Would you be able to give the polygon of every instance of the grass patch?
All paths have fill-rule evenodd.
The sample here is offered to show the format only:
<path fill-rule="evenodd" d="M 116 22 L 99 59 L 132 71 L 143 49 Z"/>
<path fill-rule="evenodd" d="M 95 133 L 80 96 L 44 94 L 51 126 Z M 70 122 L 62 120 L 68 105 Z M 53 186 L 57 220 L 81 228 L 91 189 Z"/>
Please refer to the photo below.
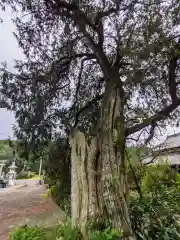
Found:
<path fill-rule="evenodd" d="M 10 233 L 9 234 L 9 240 L 36 240 L 56 240 L 57 238 L 57 237 L 59 226 L 54 226 L 52 227 L 43 228 L 39 227 L 24 227 L 16 228 Z"/>
<path fill-rule="evenodd" d="M 39 175 L 36 175 L 31 178 L 29 179 L 32 180 L 40 180 L 40 179 Z"/>
<path fill-rule="evenodd" d="M 46 227 L 48 228 L 44 228 L 44 231 L 46 235 L 47 239 L 52 240 L 56 240 L 57 233 L 58 231 L 58 227 Z"/>

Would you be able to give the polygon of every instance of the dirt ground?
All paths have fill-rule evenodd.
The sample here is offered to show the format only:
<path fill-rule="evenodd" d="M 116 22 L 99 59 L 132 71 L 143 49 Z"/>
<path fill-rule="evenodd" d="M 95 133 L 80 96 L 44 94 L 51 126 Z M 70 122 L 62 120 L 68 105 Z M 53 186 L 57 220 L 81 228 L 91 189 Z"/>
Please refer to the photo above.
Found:
<path fill-rule="evenodd" d="M 26 187 L 17 189 L 18 186 L 5 189 L 0 189 L 0 240 L 8 240 L 8 234 L 12 229 L 15 226 L 19 225 L 20 222 L 26 222 L 27 219 L 36 219 L 40 218 L 46 214 L 52 215 L 53 213 L 58 211 L 56 204 L 50 199 L 43 198 L 42 195 L 45 191 L 45 188 L 42 186 L 38 186 L 31 181 L 29 185 L 27 181 L 28 186 Z"/>

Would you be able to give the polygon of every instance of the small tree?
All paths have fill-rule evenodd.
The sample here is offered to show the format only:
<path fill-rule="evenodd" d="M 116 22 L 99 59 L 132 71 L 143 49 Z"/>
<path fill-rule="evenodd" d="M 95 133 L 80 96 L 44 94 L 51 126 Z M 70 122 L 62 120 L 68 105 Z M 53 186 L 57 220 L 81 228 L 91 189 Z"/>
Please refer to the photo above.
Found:
<path fill-rule="evenodd" d="M 61 208 L 64 211 L 69 215 L 70 215 L 70 211 L 71 191 L 71 168 L 70 151 L 70 147 L 67 138 L 58 138 L 50 143 L 46 152 L 46 154 L 44 160 L 44 168 L 46 175 L 46 179 L 48 184 L 50 188 L 51 195 L 55 201 Z"/>

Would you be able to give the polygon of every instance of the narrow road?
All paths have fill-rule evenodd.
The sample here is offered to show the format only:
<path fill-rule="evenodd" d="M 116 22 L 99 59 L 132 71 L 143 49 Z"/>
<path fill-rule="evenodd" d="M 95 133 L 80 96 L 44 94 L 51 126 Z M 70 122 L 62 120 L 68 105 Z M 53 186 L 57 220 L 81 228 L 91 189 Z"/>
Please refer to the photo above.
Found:
<path fill-rule="evenodd" d="M 11 231 L 13 226 L 15 226 L 23 219 L 29 218 L 33 217 L 38 218 L 41 214 L 46 213 L 52 213 L 56 211 L 57 211 L 57 207 L 55 203 L 50 199 L 45 199 L 40 196 L 44 193 L 45 189 L 44 186 L 37 186 L 36 183 L 38 181 L 28 180 L 27 181 L 28 186 L 26 187 L 17 189 L 18 184 L 16 187 L 1 189 L 0 190 L 0 240 L 7 240 L 9 231 Z"/>

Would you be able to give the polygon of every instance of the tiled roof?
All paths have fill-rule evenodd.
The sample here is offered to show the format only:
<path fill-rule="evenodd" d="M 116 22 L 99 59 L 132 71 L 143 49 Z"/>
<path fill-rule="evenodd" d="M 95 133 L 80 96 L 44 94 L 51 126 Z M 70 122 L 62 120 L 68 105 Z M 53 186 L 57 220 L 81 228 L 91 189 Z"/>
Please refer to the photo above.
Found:
<path fill-rule="evenodd" d="M 178 146 L 180 150 L 180 133 L 179 133 L 167 137 L 167 138 L 165 141 L 165 142 L 153 149 L 153 152 L 157 154 L 157 153 L 160 154 L 155 156 L 157 157 L 152 156 L 151 154 L 142 160 L 142 162 L 146 164 L 151 163 L 155 164 L 160 163 L 163 161 L 169 163 L 170 165 L 179 164 L 180 166 L 180 153 L 178 150 Z M 162 151 L 164 148 L 165 152 Z M 171 148 L 171 152 L 170 150 Z M 173 149 L 175 150 L 172 150 Z"/>
<path fill-rule="evenodd" d="M 180 133 L 173 135 L 167 137 L 167 138 L 163 144 L 162 143 L 163 147 L 167 148 L 180 147 Z"/>

